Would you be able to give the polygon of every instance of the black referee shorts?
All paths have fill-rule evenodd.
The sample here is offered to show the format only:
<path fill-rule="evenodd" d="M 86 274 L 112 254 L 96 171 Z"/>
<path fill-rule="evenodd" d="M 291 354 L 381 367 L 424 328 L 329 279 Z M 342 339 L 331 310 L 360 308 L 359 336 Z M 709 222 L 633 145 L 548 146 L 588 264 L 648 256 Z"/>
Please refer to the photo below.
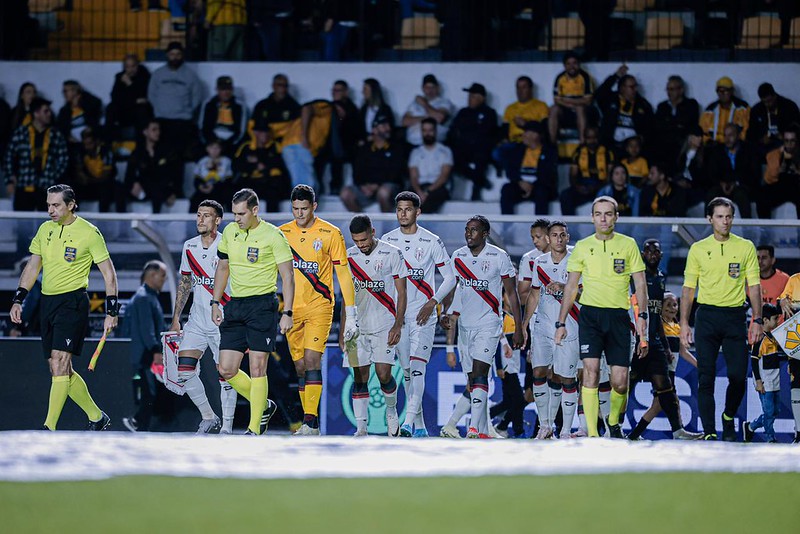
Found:
<path fill-rule="evenodd" d="M 646 358 L 639 358 L 635 355 L 632 356 L 630 378 L 630 382 L 649 381 L 652 376 L 656 375 L 669 376 L 668 353 L 668 346 L 666 340 L 656 337 L 651 337 L 649 341 L 649 348 Z"/>
<path fill-rule="evenodd" d="M 274 292 L 269 294 L 237 298 L 233 298 L 224 306 L 224 319 L 220 327 L 220 350 L 230 350 L 243 353 L 247 350 L 259 352 L 274 352 L 278 319 L 277 314 L 278 302 Z"/>
<path fill-rule="evenodd" d="M 41 302 L 41 323 L 43 354 L 46 359 L 50 359 L 52 350 L 68 352 L 76 356 L 80 356 L 88 329 L 89 299 L 85 288 L 57 295 L 42 295 Z"/>
<path fill-rule="evenodd" d="M 627 310 L 614 308 L 602 308 L 586 305 L 581 307 L 579 318 L 579 333 L 580 355 L 581 359 L 594 358 L 599 359 L 604 352 L 608 366 L 620 366 L 629 367 L 631 362 L 632 344 L 632 333 L 630 319 Z"/>

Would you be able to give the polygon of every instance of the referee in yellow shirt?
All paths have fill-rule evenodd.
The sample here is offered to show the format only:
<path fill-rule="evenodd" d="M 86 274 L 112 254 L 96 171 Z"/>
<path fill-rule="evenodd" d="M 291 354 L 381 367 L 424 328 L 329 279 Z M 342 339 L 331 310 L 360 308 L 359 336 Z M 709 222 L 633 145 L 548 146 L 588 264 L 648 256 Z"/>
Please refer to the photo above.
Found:
<path fill-rule="evenodd" d="M 269 353 L 274 352 L 278 326 L 277 274 L 281 275 L 284 308 L 280 321 L 280 331 L 283 335 L 293 326 L 292 309 L 294 297 L 294 283 L 291 250 L 283 233 L 276 227 L 258 217 L 259 199 L 253 189 L 242 189 L 232 196 L 232 209 L 235 222 L 227 225 L 218 246 L 219 261 L 215 273 L 214 295 L 211 304 L 212 319 L 220 328 L 219 373 L 236 391 L 251 403 L 251 416 L 246 434 L 257 435 L 264 431 L 272 413 L 266 413 L 268 390 L 266 371 Z M 219 303 L 230 277 L 231 297 L 224 310 L 224 319 Z M 250 376 L 239 368 L 244 354 L 249 348 Z"/>
<path fill-rule="evenodd" d="M 59 183 L 47 189 L 47 207 L 50 220 L 40 226 L 30 245 L 31 258 L 22 273 L 10 312 L 12 323 L 21 324 L 22 303 L 38 277 L 39 270 L 43 269 L 41 311 L 41 323 L 43 350 L 48 361 L 52 379 L 48 411 L 44 425 L 45 430 L 56 430 L 56 425 L 68 396 L 89 416 L 88 430 L 106 430 L 110 425 L 110 419 L 94 402 L 84 381 L 72 366 L 72 357 L 81 355 L 85 336 L 88 328 L 89 300 L 86 291 L 92 263 L 96 263 L 104 278 L 106 293 L 106 315 L 103 328 L 107 333 L 117 326 L 119 305 L 117 294 L 117 276 L 103 237 L 96 227 L 75 213 L 78 207 L 73 188 Z"/>
<path fill-rule="evenodd" d="M 592 220 L 596 233 L 577 242 L 567 262 L 568 279 L 564 291 L 558 320 L 555 324 L 555 343 L 560 344 L 567 336 L 566 321 L 578 294 L 579 283 L 584 288 L 578 300 L 581 305 L 578 319 L 580 356 L 584 366 L 581 394 L 589 437 L 598 437 L 597 421 L 599 409 L 598 388 L 601 356 L 604 352 L 610 369 L 611 395 L 611 410 L 607 420 L 611 437 L 624 438 L 620 425 L 627 402 L 629 375 L 633 342 L 628 311 L 630 307 L 630 282 L 632 277 L 638 302 L 648 302 L 644 263 L 634 238 L 614 232 L 618 214 L 618 204 L 612 197 L 600 196 L 592 203 Z M 647 340 L 648 316 L 646 308 L 640 312 L 636 321 L 636 330 L 641 340 Z M 643 359 L 647 354 L 648 346 L 644 341 L 637 349 L 638 356 Z"/>
<path fill-rule="evenodd" d="M 692 244 L 687 257 L 681 303 L 681 342 L 688 347 L 694 338 L 697 354 L 698 380 L 698 406 L 706 440 L 716 440 L 715 398 L 716 363 L 721 347 L 725 358 L 729 383 L 726 394 L 725 408 L 722 415 L 723 441 L 737 441 L 734 417 L 744 396 L 749 357 L 747 344 L 755 344 L 763 335 L 761 314 L 762 302 L 757 254 L 753 242 L 730 233 L 736 209 L 728 198 L 716 197 L 709 202 L 706 208 L 706 215 L 712 227 L 712 235 Z M 694 336 L 688 324 L 696 289 L 699 285 L 698 308 L 696 314 Z M 745 298 L 745 283 L 752 308 L 753 319 L 748 330 L 746 323 Z"/>

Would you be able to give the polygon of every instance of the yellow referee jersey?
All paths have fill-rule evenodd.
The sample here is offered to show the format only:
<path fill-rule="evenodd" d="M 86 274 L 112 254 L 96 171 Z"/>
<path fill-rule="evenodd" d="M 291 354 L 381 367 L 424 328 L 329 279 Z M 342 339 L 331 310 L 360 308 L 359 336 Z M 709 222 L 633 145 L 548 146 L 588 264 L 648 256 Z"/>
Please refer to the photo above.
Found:
<path fill-rule="evenodd" d="M 104 239 L 99 231 L 93 224 L 78 216 L 71 224 L 63 225 L 53 221 L 44 222 L 39 228 L 29 247 L 30 253 L 41 257 L 43 270 L 42 291 L 43 295 L 57 295 L 88 287 L 88 278 L 92 263 L 100 263 L 110 258 Z"/>
<path fill-rule="evenodd" d="M 287 239 L 291 249 L 295 271 L 295 292 L 294 307 L 295 313 L 301 313 L 306 307 L 310 310 L 322 306 L 328 315 L 334 303 L 333 291 L 333 265 L 347 265 L 347 253 L 343 236 L 339 228 L 317 216 L 310 228 L 299 228 L 295 220 L 285 223 L 280 227 Z"/>
<path fill-rule="evenodd" d="M 277 227 L 260 219 L 258 226 L 249 230 L 241 230 L 235 222 L 230 223 L 225 227 L 218 248 L 218 253 L 220 257 L 229 261 L 231 296 L 235 298 L 246 297 L 266 294 L 275 292 L 277 288 L 277 265 L 292 260 L 292 253 L 284 235 Z"/>
<path fill-rule="evenodd" d="M 626 310 L 631 307 L 629 293 L 631 274 L 644 271 L 645 267 L 635 239 L 616 232 L 610 240 L 601 241 L 594 234 L 577 242 L 568 260 L 567 272 L 581 272 L 583 290 L 579 300 L 580 304 L 603 308 L 617 308 Z"/>
<path fill-rule="evenodd" d="M 687 258 L 683 286 L 698 289 L 697 303 L 722 307 L 741 307 L 745 300 L 745 283 L 752 285 L 760 284 L 759 269 L 755 247 L 751 241 L 732 234 L 727 241 L 718 241 L 711 235 L 691 245 Z"/>

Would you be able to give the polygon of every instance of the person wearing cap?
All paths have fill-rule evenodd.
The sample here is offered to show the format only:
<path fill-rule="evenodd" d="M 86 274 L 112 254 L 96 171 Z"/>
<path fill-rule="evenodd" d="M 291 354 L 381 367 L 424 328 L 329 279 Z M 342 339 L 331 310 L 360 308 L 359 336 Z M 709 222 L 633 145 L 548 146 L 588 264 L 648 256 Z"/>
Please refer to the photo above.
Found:
<path fill-rule="evenodd" d="M 400 143 L 390 143 L 392 132 L 389 117 L 379 113 L 373 120 L 372 142 L 360 146 L 353 167 L 353 185 L 343 188 L 339 197 L 350 212 L 361 212 L 367 206 L 377 201 L 382 212 L 394 212 L 394 197 L 400 190 L 407 167 L 407 158 Z"/>
<path fill-rule="evenodd" d="M 231 157 L 244 136 L 247 122 L 247 108 L 238 102 L 234 94 L 234 87 L 232 78 L 226 75 L 218 77 L 216 85 L 217 94 L 206 103 L 201 112 L 200 127 L 201 141 L 206 145 L 215 139 L 219 141 L 226 156 Z"/>
<path fill-rule="evenodd" d="M 23 125 L 14 130 L 3 160 L 3 170 L 7 196 L 13 198 L 13 210 L 18 211 L 33 211 L 45 209 L 46 191 L 50 186 L 60 183 L 68 167 L 69 159 L 66 139 L 53 125 L 53 114 L 50 101 L 36 96 L 31 103 L 32 123 Z"/>
<path fill-rule="evenodd" d="M 800 121 L 800 111 L 796 103 L 789 99 L 776 93 L 771 83 L 762 83 L 758 88 L 758 94 L 760 101 L 751 108 L 749 126 L 747 133 L 747 140 L 760 148 L 763 153 L 780 146 L 782 142 L 780 134 L 793 124 Z"/>
<path fill-rule="evenodd" d="M 486 89 L 482 84 L 474 83 L 469 87 L 462 89 L 468 93 L 468 106 L 458 111 L 451 124 L 448 134 L 447 141 L 453 152 L 455 172 L 469 179 L 473 183 L 471 201 L 481 201 L 481 191 L 489 186 L 486 174 L 488 166 L 491 160 L 491 152 L 497 141 L 498 133 L 498 117 L 496 111 L 486 104 Z"/>
<path fill-rule="evenodd" d="M 236 151 L 233 160 L 233 168 L 236 184 L 242 188 L 254 190 L 258 196 L 266 202 L 267 212 L 280 212 L 280 202 L 289 199 L 291 190 L 291 180 L 275 141 L 270 128 L 263 121 L 259 121 L 253 129 L 253 135 L 243 141 Z"/>
<path fill-rule="evenodd" d="M 558 133 L 562 117 L 567 123 L 574 124 L 578 129 L 580 143 L 584 142 L 583 134 L 587 123 L 587 114 L 592 107 L 594 87 L 591 77 L 581 68 L 578 56 L 573 52 L 567 52 L 563 59 L 564 70 L 556 78 L 554 83 L 553 94 L 554 105 L 549 110 L 548 126 L 550 139 L 554 142 L 558 139 Z"/>
<path fill-rule="evenodd" d="M 436 77 L 432 74 L 426 74 L 423 79 L 422 87 L 423 95 L 417 95 L 407 109 L 402 119 L 402 126 L 406 127 L 406 138 L 408 143 L 417 146 L 422 144 L 422 138 L 421 123 L 423 118 L 430 117 L 437 121 L 437 141 L 445 141 L 448 130 L 447 123 L 454 111 L 454 106 L 450 101 L 440 95 L 440 86 Z"/>
<path fill-rule="evenodd" d="M 521 202 L 533 201 L 535 205 L 535 214 L 541 215 L 549 213 L 549 202 L 557 197 L 557 153 L 554 147 L 545 141 L 545 128 L 540 122 L 530 121 L 523 126 L 522 144 L 520 144 L 515 158 L 510 156 L 508 160 L 514 164 L 504 169 L 509 180 L 501 189 L 501 214 L 514 214 L 515 206 Z"/>
<path fill-rule="evenodd" d="M 749 127 L 750 109 L 746 102 L 734 96 L 734 84 L 730 77 L 723 76 L 716 82 L 716 92 L 719 98 L 707 106 L 700 118 L 699 123 L 704 133 L 704 143 L 712 142 L 723 143 L 725 125 L 732 123 L 738 125 L 740 129 L 740 139 L 745 139 Z"/>
<path fill-rule="evenodd" d="M 685 93 L 685 83 L 681 76 L 671 74 L 667 81 L 666 87 L 667 99 L 658 104 L 655 112 L 653 124 L 653 136 L 650 153 L 654 158 L 671 164 L 676 161 L 691 128 L 697 125 L 700 114 L 700 107 L 698 102 L 694 99 L 687 97 Z"/>
<path fill-rule="evenodd" d="M 202 102 L 202 88 L 199 78 L 184 62 L 184 52 L 182 44 L 174 40 L 167 47 L 167 64 L 155 70 L 148 85 L 148 99 L 152 104 L 155 117 L 160 120 L 164 141 L 180 154 L 184 160 L 193 159 L 197 143 L 196 113 Z"/>
<path fill-rule="evenodd" d="M 208 31 L 207 52 L 209 61 L 242 61 L 244 57 L 244 49 L 245 31 L 247 23 L 247 0 L 208 0 L 205 12 L 205 26 Z"/>
<path fill-rule="evenodd" d="M 646 151 L 650 142 L 649 136 L 651 132 L 653 119 L 653 112 L 651 104 L 638 92 L 638 84 L 636 78 L 628 73 L 629 69 L 627 65 L 623 64 L 599 86 L 595 93 L 595 99 L 602 112 L 603 117 L 600 125 L 599 136 L 600 142 L 616 151 L 616 155 L 621 156 L 624 152 L 624 143 L 626 139 L 639 135 L 643 140 Z M 616 92 L 612 89 L 616 85 Z"/>

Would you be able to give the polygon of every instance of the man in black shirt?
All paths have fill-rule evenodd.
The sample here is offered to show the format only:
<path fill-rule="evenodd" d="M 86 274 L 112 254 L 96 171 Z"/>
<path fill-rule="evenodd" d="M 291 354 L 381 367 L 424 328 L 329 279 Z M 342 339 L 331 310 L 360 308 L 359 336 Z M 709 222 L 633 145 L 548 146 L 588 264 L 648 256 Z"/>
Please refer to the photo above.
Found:
<path fill-rule="evenodd" d="M 780 132 L 784 131 L 794 123 L 800 122 L 800 110 L 795 102 L 776 93 L 774 87 L 768 83 L 762 83 L 758 88 L 759 103 L 753 106 L 750 111 L 749 126 L 746 136 L 747 140 L 763 153 L 775 148 L 781 144 Z"/>
<path fill-rule="evenodd" d="M 263 123 L 269 126 L 272 132 L 274 140 L 280 145 L 293 121 L 299 118 L 301 113 L 301 105 L 288 93 L 289 83 L 288 77 L 283 74 L 276 74 L 273 78 L 272 86 L 273 92 L 265 99 L 258 102 L 254 108 L 252 117 L 255 124 Z"/>
<path fill-rule="evenodd" d="M 125 186 L 130 195 L 135 199 L 140 200 L 149 199 L 152 203 L 152 213 L 159 213 L 164 203 L 171 207 L 178 196 L 182 196 L 182 190 L 183 166 L 181 160 L 161 142 L 161 124 L 155 119 L 151 119 L 142 132 L 144 141 L 137 146 L 130 158 L 126 169 Z"/>
<path fill-rule="evenodd" d="M 691 127 L 697 126 L 700 114 L 700 106 L 696 100 L 685 96 L 685 82 L 679 75 L 673 75 L 668 78 L 666 89 L 668 99 L 658 104 L 655 113 L 653 125 L 653 140 L 649 147 L 651 158 L 666 162 L 671 165 L 675 163 Z"/>
<path fill-rule="evenodd" d="M 138 131 L 143 122 L 150 119 L 153 115 L 153 110 L 147 99 L 147 92 L 150 79 L 150 73 L 148 69 L 139 63 L 138 57 L 134 54 L 127 54 L 123 61 L 123 70 L 116 74 L 111 94 L 111 101 L 106 110 L 106 124 L 109 136 L 112 140 L 123 140 L 130 141 L 135 140 Z"/>
<path fill-rule="evenodd" d="M 741 129 L 737 124 L 729 123 L 724 126 L 723 137 L 723 143 L 710 147 L 709 168 L 709 176 L 712 182 L 710 189 L 707 193 L 707 200 L 720 196 L 728 198 L 737 205 L 742 217 L 751 218 L 751 200 L 758 189 L 761 178 L 761 162 L 754 149 L 747 142 L 739 140 Z"/>

